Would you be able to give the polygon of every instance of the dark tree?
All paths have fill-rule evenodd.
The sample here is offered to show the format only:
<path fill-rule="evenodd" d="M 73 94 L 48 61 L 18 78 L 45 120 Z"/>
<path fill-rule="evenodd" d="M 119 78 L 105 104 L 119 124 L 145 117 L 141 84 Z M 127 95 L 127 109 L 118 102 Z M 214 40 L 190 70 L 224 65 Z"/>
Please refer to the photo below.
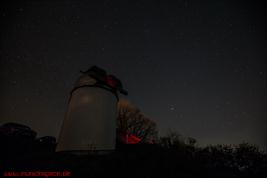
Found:
<path fill-rule="evenodd" d="M 117 126 L 119 131 L 134 135 L 140 138 L 142 143 L 143 142 L 147 142 L 156 141 L 158 136 L 157 126 L 155 122 L 148 117 L 141 113 L 139 109 L 131 104 L 126 100 L 120 100 L 118 104 L 118 115 Z"/>
<path fill-rule="evenodd" d="M 181 139 L 181 135 L 177 132 L 173 131 L 170 131 L 166 134 L 167 135 L 160 138 L 160 142 L 161 146 L 165 147 L 166 148 L 174 148 L 181 147 L 181 145 L 184 145 L 184 141 Z"/>

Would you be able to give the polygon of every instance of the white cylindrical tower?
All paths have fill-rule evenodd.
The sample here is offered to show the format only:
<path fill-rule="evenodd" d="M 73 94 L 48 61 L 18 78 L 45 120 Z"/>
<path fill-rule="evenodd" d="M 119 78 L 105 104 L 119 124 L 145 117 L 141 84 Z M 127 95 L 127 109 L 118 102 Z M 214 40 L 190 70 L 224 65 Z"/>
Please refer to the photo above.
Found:
<path fill-rule="evenodd" d="M 56 151 L 70 151 L 74 152 L 91 151 L 106 151 L 115 149 L 116 139 L 116 129 L 117 107 L 118 96 L 117 91 L 122 90 L 121 84 L 119 80 L 113 76 L 107 76 L 104 70 L 97 67 L 93 67 L 86 72 L 83 72 L 82 76 L 77 81 L 70 97 L 68 107 L 61 130 Z"/>

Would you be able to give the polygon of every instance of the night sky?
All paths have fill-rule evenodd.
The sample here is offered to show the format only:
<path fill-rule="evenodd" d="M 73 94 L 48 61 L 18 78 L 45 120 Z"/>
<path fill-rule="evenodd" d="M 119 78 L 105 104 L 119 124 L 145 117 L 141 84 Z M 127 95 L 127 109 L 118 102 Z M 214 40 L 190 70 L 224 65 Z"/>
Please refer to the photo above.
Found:
<path fill-rule="evenodd" d="M 11 1 L 1 2 L 0 10 L 1 22 L 1 78 L 0 123 L 11 121 L 26 124 L 38 132 L 40 136 L 49 135 L 57 136 L 66 110 L 69 93 L 81 70 L 86 70 L 93 65 L 97 65 L 120 78 L 129 93 L 128 99 L 144 113 L 156 121 L 162 136 L 169 130 L 175 130 L 185 136 L 190 136 L 196 138 L 200 145 L 223 143 L 230 144 L 245 141 L 257 144 L 267 150 L 267 51 L 267 23 L 265 11 L 267 7 L 254 1 L 193 1 L 189 0 L 165 1 L 101 1 L 35 1 Z"/>

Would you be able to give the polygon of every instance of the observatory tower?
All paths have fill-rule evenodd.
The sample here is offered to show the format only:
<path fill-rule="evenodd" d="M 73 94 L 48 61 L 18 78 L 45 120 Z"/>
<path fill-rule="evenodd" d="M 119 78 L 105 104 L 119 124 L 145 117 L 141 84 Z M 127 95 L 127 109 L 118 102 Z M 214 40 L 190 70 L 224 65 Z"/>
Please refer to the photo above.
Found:
<path fill-rule="evenodd" d="M 112 75 L 107 75 L 105 70 L 94 66 L 85 72 L 81 72 L 81 75 L 76 82 L 70 96 L 67 110 L 60 133 L 57 146 L 56 151 L 67 151 L 81 153 L 84 151 L 106 151 L 115 149 L 116 135 L 117 104 L 118 100 L 118 92 L 127 95 L 127 91 L 123 90 L 122 85 L 119 79 Z"/>

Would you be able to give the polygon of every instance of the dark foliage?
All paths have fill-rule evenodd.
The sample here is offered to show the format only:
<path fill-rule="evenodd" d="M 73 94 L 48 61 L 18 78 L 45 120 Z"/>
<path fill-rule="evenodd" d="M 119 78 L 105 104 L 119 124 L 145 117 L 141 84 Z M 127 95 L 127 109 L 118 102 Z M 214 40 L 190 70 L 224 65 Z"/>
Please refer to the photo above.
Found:
<path fill-rule="evenodd" d="M 153 142 L 157 141 L 158 137 L 157 125 L 156 124 L 153 120 L 147 117 L 143 114 L 142 114 L 138 108 L 134 106 L 126 100 L 120 100 L 118 104 L 118 111 L 117 126 L 119 131 L 122 132 L 135 135 L 136 136 L 141 139 L 141 142 L 145 143 L 149 142 Z"/>
<path fill-rule="evenodd" d="M 46 137 L 35 139 L 32 143 L 26 142 L 31 149 L 31 153 L 22 147 L 14 144 L 6 145 L 5 154 L 13 157 L 12 158 L 1 155 L 1 166 L 0 170 L 2 175 L 2 171 L 23 171 L 27 170 L 36 171 L 70 171 L 73 177 L 166 177 L 178 177 L 195 178 L 200 177 L 204 178 L 225 177 L 229 178 L 234 177 L 242 178 L 267 177 L 267 155 L 263 152 L 259 150 L 257 146 L 246 143 L 242 143 L 238 145 L 221 145 L 209 146 L 202 148 L 196 146 L 196 140 L 192 138 L 188 138 L 182 139 L 180 135 L 173 132 L 160 139 L 159 144 L 147 144 L 125 145 L 121 144 L 117 146 L 116 150 L 108 154 L 89 153 L 86 155 L 75 155 L 68 153 L 54 153 L 55 141 L 54 137 Z M 5 141 L 1 135 L 1 143 Z M 10 135 L 9 139 L 13 139 Z M 12 149 L 7 148 L 12 146 Z"/>
<path fill-rule="evenodd" d="M 36 138 L 37 133 L 33 130 L 27 126 L 21 124 L 15 123 L 7 123 L 0 126 L 0 144 L 1 142 L 0 151 L 0 163 L 6 160 L 12 160 L 22 156 L 32 155 L 32 154 L 40 152 L 40 153 L 47 152 L 55 152 L 56 140 L 54 137 L 48 136 L 43 137 L 39 138 Z"/>

